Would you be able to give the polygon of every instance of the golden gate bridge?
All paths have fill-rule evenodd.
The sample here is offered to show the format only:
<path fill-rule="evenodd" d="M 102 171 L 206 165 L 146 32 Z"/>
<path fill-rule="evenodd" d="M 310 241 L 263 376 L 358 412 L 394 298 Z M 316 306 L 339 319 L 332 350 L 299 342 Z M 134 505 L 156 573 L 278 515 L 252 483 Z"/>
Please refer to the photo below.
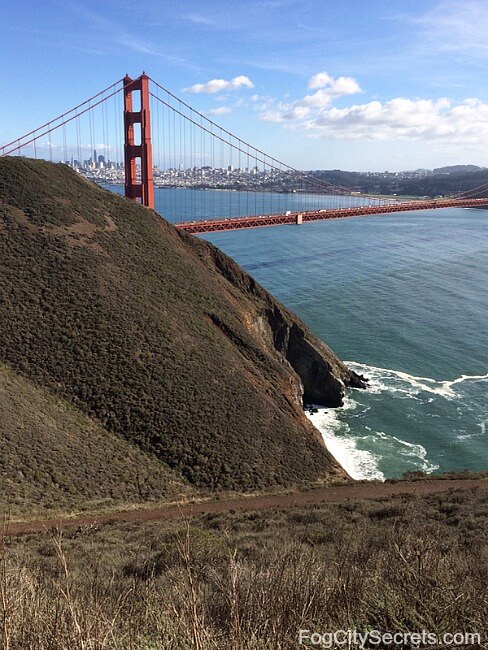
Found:
<path fill-rule="evenodd" d="M 179 229 L 195 234 L 278 225 L 297 224 L 323 220 L 446 208 L 468 208 L 488 206 L 488 184 L 451 197 L 402 201 L 398 199 L 359 195 L 321 180 L 312 174 L 300 171 L 273 157 L 227 130 L 143 73 L 136 80 L 126 76 L 68 111 L 0 147 L 0 156 L 18 155 L 62 161 L 93 180 L 123 189 L 125 197 L 155 210 L 155 187 L 166 190 L 167 198 L 172 198 L 161 212 Z"/>

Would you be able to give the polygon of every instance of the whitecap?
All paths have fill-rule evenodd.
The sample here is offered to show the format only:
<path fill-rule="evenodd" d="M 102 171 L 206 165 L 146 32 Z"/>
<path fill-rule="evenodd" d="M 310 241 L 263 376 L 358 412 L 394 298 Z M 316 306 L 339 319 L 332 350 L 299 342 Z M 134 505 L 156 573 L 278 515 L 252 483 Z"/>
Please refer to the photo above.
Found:
<path fill-rule="evenodd" d="M 466 408 L 465 402 L 458 399 L 466 395 L 462 387 L 467 382 L 482 382 L 488 380 L 488 374 L 472 375 L 464 374 L 454 380 L 438 380 L 428 377 L 417 376 L 401 371 L 377 367 L 355 362 L 345 362 L 351 369 L 367 377 L 369 380 L 368 391 L 351 389 L 345 399 L 343 407 L 336 409 L 326 409 L 317 407 L 307 416 L 321 433 L 327 448 L 353 478 L 367 480 L 377 479 L 384 480 L 383 468 L 396 467 L 398 474 L 406 471 L 419 470 L 430 473 L 440 468 L 429 460 L 427 450 L 422 444 L 411 442 L 368 426 L 367 410 L 374 409 L 374 403 L 367 399 L 363 400 L 362 395 L 387 392 L 397 399 L 414 399 L 426 404 L 439 399 L 460 400 L 452 405 L 461 416 Z M 482 436 L 488 429 L 488 420 L 483 418 L 475 435 Z M 473 432 L 458 430 L 458 439 L 473 437 Z M 410 419 L 417 417 L 413 413 L 407 412 L 405 423 Z M 430 413 L 429 417 L 441 417 L 435 411 Z"/>
<path fill-rule="evenodd" d="M 340 421 L 340 411 L 354 410 L 358 404 L 350 398 L 345 398 L 344 406 L 337 409 L 322 408 L 314 406 L 314 412 L 306 412 L 309 419 L 321 433 L 326 447 L 334 457 L 348 473 L 353 478 L 359 480 L 384 480 L 385 476 L 378 467 L 379 456 L 370 451 L 358 449 L 356 437 L 346 435 L 350 430 L 349 425 Z"/>
<path fill-rule="evenodd" d="M 488 420 L 486 419 L 482 419 L 476 423 L 476 429 L 469 431 L 464 430 L 460 430 L 456 437 L 460 440 L 466 439 L 479 438 L 485 436 L 487 432 L 488 426 L 487 428 Z"/>
<path fill-rule="evenodd" d="M 350 368 L 360 374 L 364 374 L 370 381 L 369 391 L 374 393 L 378 393 L 386 391 L 396 393 L 402 393 L 409 397 L 414 398 L 421 393 L 428 393 L 440 396 L 449 399 L 459 397 L 459 393 L 453 390 L 453 386 L 469 381 L 475 382 L 488 380 L 488 374 L 482 375 L 465 375 L 453 380 L 437 380 L 427 377 L 421 377 L 409 374 L 405 372 L 391 369 L 376 367 L 361 363 L 351 361 L 346 363 Z"/>
<path fill-rule="evenodd" d="M 440 467 L 430 462 L 427 457 L 427 450 L 423 445 L 416 443 L 412 443 L 401 439 L 395 436 L 387 434 L 379 430 L 376 434 L 379 438 L 389 443 L 393 442 L 396 452 L 405 457 L 413 459 L 416 469 L 423 471 L 427 473 L 431 473 Z"/>
<path fill-rule="evenodd" d="M 427 450 L 423 445 L 409 442 L 381 431 L 375 431 L 365 424 L 364 428 L 369 432 L 365 435 L 353 435 L 349 425 L 343 418 L 356 416 L 348 413 L 359 409 L 359 403 L 347 396 L 343 406 L 335 409 L 318 407 L 314 405 L 306 410 L 307 417 L 321 433 L 325 444 L 329 451 L 348 473 L 353 478 L 357 480 L 385 480 L 385 476 L 380 466 L 382 460 L 394 457 L 399 460 L 399 466 L 403 471 L 412 470 L 419 470 L 430 473 L 436 470 L 440 467 L 430 462 L 427 457 Z M 362 409 L 357 415 L 369 409 Z M 361 448 L 365 446 L 369 449 Z"/>
<path fill-rule="evenodd" d="M 488 374 L 483 375 L 463 375 L 455 380 L 443 382 L 443 384 L 450 388 L 454 385 L 470 381 L 476 382 L 488 380 Z"/>

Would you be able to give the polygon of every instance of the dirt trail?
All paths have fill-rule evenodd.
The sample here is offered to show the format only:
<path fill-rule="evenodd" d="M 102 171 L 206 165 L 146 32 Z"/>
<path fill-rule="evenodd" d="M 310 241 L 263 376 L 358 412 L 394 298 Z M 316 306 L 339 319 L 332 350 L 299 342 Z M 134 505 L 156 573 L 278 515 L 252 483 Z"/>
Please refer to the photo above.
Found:
<path fill-rule="evenodd" d="M 269 509 L 284 509 L 322 503 L 330 503 L 368 499 L 380 499 L 403 494 L 423 496 L 440 492 L 463 489 L 475 489 L 488 490 L 488 479 L 431 479 L 415 481 L 401 481 L 390 483 L 360 483 L 322 487 L 289 494 L 274 494 L 217 500 L 170 506 L 163 506 L 151 508 L 143 507 L 128 511 L 116 511 L 112 513 L 76 516 L 71 518 L 56 518 L 30 521 L 10 524 L 5 534 L 12 536 L 48 530 L 54 527 L 80 526 L 108 522 L 140 523 L 166 520 L 203 514 L 214 513 L 253 511 Z"/>

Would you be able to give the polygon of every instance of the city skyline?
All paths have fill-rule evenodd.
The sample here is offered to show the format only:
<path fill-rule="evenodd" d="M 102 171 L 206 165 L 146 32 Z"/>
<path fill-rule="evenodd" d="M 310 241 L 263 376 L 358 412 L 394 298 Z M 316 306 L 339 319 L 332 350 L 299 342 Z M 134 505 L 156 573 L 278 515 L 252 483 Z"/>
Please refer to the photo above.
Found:
<path fill-rule="evenodd" d="M 108 0 L 104 3 L 48 0 L 41 6 L 30 0 L 0 8 L 0 25 L 5 72 L 0 139 L 2 144 L 64 111 L 127 73 L 136 76 L 144 70 L 194 107 L 229 130 L 294 167 L 302 169 L 345 169 L 361 171 L 395 171 L 455 164 L 486 164 L 485 150 L 488 143 L 488 91 L 484 63 L 488 30 L 484 16 L 486 5 L 483 1 L 391 2 L 332 2 L 269 0 L 230 7 L 219 0 L 200 2 L 188 1 L 176 7 L 157 0 L 144 0 L 135 8 L 131 3 Z"/>

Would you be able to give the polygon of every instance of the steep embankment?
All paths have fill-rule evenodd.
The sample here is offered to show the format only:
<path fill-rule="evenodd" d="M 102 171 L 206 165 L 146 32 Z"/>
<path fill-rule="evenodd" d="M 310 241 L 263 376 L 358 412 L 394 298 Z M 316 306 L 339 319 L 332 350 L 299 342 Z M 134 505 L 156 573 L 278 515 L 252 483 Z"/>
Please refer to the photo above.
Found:
<path fill-rule="evenodd" d="M 319 434 L 305 418 L 301 406 L 303 389 L 310 400 L 335 407 L 341 402 L 344 386 L 361 382 L 295 317 L 214 246 L 179 232 L 154 213 L 88 183 L 64 166 L 23 159 L 0 159 L 0 360 L 45 389 L 72 403 L 111 433 L 121 436 L 193 484 L 212 487 L 245 488 L 345 476 L 343 471 L 322 444 Z"/>

